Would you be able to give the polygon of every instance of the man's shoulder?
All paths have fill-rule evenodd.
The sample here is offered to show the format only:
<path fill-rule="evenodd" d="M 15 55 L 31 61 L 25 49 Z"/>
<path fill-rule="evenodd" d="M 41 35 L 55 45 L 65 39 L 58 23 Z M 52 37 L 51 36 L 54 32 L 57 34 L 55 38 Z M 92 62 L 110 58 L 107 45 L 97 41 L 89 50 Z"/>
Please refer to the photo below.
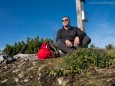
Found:
<path fill-rule="evenodd" d="M 72 28 L 76 28 L 77 29 L 79 27 L 75 26 L 71 26 Z"/>
<path fill-rule="evenodd" d="M 78 32 L 80 30 L 81 31 L 77 26 L 72 26 L 72 28 L 77 30 Z"/>
<path fill-rule="evenodd" d="M 59 32 L 63 31 L 63 28 L 61 28 L 57 31 Z"/>
<path fill-rule="evenodd" d="M 70 26 L 74 29 L 78 29 L 78 27 L 76 26 Z"/>

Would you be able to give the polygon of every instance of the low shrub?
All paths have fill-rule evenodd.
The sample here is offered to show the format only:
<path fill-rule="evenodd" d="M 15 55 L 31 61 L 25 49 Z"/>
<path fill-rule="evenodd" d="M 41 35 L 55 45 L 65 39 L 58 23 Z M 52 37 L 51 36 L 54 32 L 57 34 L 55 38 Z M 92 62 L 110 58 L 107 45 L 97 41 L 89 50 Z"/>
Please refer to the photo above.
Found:
<path fill-rule="evenodd" d="M 110 56 L 107 52 L 106 50 L 96 49 L 98 50 L 94 49 L 96 50 L 90 48 L 88 49 L 84 49 L 82 48 L 81 50 L 81 48 L 77 50 L 70 53 L 66 56 L 64 57 L 62 63 L 59 65 L 61 66 L 63 70 L 69 70 L 69 72 L 74 73 L 78 72 L 79 73 L 84 71 L 85 69 L 90 68 L 98 67 L 103 68 L 112 66 L 115 67 L 115 56 Z"/>

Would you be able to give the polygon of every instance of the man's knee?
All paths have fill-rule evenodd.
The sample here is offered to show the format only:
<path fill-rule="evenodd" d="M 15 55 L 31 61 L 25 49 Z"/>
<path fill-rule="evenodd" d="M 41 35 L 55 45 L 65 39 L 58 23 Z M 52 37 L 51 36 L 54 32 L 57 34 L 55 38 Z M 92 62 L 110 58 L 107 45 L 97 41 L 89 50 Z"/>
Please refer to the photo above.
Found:
<path fill-rule="evenodd" d="M 84 46 L 88 46 L 89 43 L 90 45 L 91 40 L 89 36 L 85 36 L 83 39 L 82 44 Z"/>
<path fill-rule="evenodd" d="M 56 44 L 57 45 L 57 49 L 62 50 L 62 52 L 67 53 L 73 50 L 72 48 L 65 46 L 67 45 L 63 42 L 65 41 L 59 40 L 58 40 Z"/>
<path fill-rule="evenodd" d="M 62 47 L 60 46 L 64 44 L 62 40 L 58 40 L 56 43 L 56 47 L 58 48 Z"/>
<path fill-rule="evenodd" d="M 60 45 L 62 42 L 63 41 L 59 40 L 56 42 L 56 45 Z"/>
<path fill-rule="evenodd" d="M 89 36 L 85 36 L 84 39 L 87 44 L 90 44 L 91 40 Z"/>

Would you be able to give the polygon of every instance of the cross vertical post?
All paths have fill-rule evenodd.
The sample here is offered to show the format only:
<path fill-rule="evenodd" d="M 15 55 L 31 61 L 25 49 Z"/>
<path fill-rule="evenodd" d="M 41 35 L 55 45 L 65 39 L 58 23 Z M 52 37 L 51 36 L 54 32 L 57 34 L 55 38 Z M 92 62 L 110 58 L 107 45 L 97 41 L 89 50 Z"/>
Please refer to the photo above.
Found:
<path fill-rule="evenodd" d="M 85 0 L 76 0 L 76 6 L 77 18 L 78 28 L 85 32 L 85 22 L 87 22 L 86 14 L 84 10 L 84 6 Z"/>

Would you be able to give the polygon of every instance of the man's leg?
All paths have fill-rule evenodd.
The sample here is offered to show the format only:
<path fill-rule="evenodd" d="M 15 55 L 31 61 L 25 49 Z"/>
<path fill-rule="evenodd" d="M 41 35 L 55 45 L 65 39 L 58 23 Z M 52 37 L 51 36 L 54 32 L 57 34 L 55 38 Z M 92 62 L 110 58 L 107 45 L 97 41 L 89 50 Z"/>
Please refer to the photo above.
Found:
<path fill-rule="evenodd" d="M 73 48 L 71 48 L 67 47 L 65 43 L 63 41 L 59 40 L 58 39 L 56 46 L 57 44 L 57 48 L 61 50 L 65 53 L 67 53 L 73 50 Z"/>
<path fill-rule="evenodd" d="M 82 47 L 84 48 L 88 48 L 88 44 L 90 44 L 91 40 L 88 36 L 85 36 L 82 41 Z"/>

